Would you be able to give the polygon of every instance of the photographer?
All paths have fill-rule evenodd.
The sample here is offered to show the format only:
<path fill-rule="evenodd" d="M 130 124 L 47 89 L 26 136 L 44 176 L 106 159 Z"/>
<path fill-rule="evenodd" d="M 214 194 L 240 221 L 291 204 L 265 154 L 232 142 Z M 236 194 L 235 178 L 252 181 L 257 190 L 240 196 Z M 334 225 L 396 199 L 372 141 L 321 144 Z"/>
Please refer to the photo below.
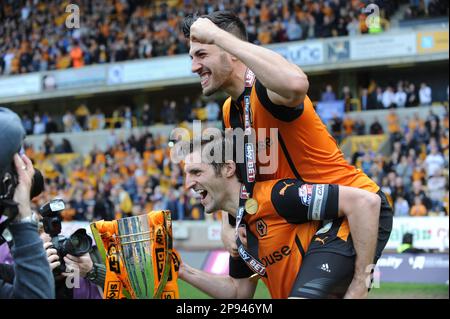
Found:
<path fill-rule="evenodd" d="M 55 298 L 53 279 L 43 246 L 37 230 L 37 220 L 32 212 L 30 197 L 35 171 L 31 162 L 27 157 L 18 155 L 25 133 L 19 117 L 8 109 L 0 108 L 0 214 L 8 215 L 8 219 L 1 224 L 1 235 L 10 242 L 11 252 L 14 262 L 14 280 L 12 284 L 0 277 L 0 298 L 20 298 L 24 299 L 39 298 Z M 16 181 L 13 177 L 17 177 Z M 5 225 L 9 226 L 5 229 Z"/>
<path fill-rule="evenodd" d="M 55 295 L 56 299 L 102 299 L 102 288 L 104 285 L 106 273 L 106 268 L 97 254 L 96 247 L 92 247 L 89 252 L 78 257 L 68 254 L 63 257 L 65 271 L 61 271 L 61 265 L 59 253 L 54 247 L 50 236 L 46 233 L 42 231 L 42 227 L 40 227 L 40 237 L 43 242 L 43 246 L 47 256 L 48 263 L 54 275 L 55 289 Z M 14 280 L 14 272 L 13 265 L 7 263 L 13 263 L 9 250 L 7 245 L 1 245 L 0 262 L 7 262 L 0 265 L 0 277 L 6 282 L 12 284 Z M 43 217 L 37 214 L 37 219 L 41 220 Z M 79 278 L 74 277 L 79 275 Z"/>
<path fill-rule="evenodd" d="M 106 273 L 106 269 L 104 265 L 93 261 L 97 259 L 95 258 L 93 249 L 91 249 L 92 253 L 87 253 L 80 256 L 79 257 L 68 254 L 63 257 L 65 265 L 65 271 L 59 274 L 55 275 L 56 299 L 102 299 L 101 292 L 98 287 L 103 287 Z M 42 233 L 41 237 L 44 242 L 44 249 L 46 250 L 48 262 L 52 271 L 56 271 L 61 265 L 60 258 L 51 241 L 51 237 L 47 233 Z M 78 274 L 80 278 L 73 278 L 74 282 L 79 281 L 79 286 L 70 289 L 66 283 L 72 279 L 69 277 L 77 276 Z"/>

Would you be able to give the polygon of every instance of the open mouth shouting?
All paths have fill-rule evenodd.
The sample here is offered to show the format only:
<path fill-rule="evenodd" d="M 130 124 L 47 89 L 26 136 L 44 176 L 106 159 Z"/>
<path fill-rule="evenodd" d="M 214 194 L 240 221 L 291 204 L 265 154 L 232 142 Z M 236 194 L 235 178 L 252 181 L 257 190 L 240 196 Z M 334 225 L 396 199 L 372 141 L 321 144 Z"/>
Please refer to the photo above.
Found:
<path fill-rule="evenodd" d="M 209 84 L 211 76 L 211 72 L 208 70 L 206 70 L 200 73 L 201 85 L 202 87 L 206 87 Z"/>
<path fill-rule="evenodd" d="M 203 205 L 205 205 L 207 197 L 208 197 L 208 191 L 204 189 L 200 188 L 195 188 L 197 189 L 192 189 L 192 190 L 196 195 L 197 198 L 200 198 L 202 206 Z"/>

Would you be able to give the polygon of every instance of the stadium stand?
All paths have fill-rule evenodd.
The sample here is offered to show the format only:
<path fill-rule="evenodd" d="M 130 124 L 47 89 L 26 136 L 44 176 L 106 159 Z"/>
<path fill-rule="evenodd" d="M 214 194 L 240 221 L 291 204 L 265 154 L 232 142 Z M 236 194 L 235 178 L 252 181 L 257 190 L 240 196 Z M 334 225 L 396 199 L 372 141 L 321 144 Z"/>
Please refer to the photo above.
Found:
<path fill-rule="evenodd" d="M 169 155 L 170 150 L 167 146 L 167 141 L 162 137 L 154 137 L 150 132 L 137 137 L 133 135 L 125 141 L 110 139 L 110 145 L 105 152 L 93 148 L 90 153 L 84 156 L 74 153 L 55 154 L 52 140 L 47 137 L 42 148 L 36 151 L 31 147 L 27 147 L 26 152 L 37 164 L 42 170 L 47 180 L 47 191 L 38 200 L 37 205 L 51 198 L 58 197 L 65 199 L 69 204 L 69 208 L 65 213 L 65 220 L 91 221 L 101 219 L 107 220 L 139 214 L 145 211 L 164 209 L 170 209 L 174 220 L 183 219 L 203 219 L 203 211 L 199 202 L 190 192 L 185 192 L 183 188 L 182 170 L 180 166 L 171 162 Z"/>
<path fill-rule="evenodd" d="M 154 102 L 151 109 L 148 103 L 138 107 L 124 106 L 106 113 L 97 108 L 94 112 L 87 104 L 83 103 L 73 110 L 66 110 L 65 114 L 49 116 L 48 111 L 44 113 L 37 111 L 31 113 L 27 110 L 22 113 L 23 125 L 29 135 L 48 134 L 59 132 L 78 132 L 88 130 L 96 130 L 118 128 L 126 128 L 146 126 L 157 123 L 166 124 L 178 124 L 185 121 L 200 120 L 216 121 L 220 119 L 221 110 L 219 104 L 223 101 L 212 98 L 202 102 L 202 96 L 185 96 L 181 101 L 166 99 L 159 105 Z M 344 100 L 346 112 L 357 111 L 363 111 L 394 108 L 399 109 L 419 106 L 429 106 L 436 102 L 446 103 L 443 101 L 438 101 L 433 98 L 434 89 L 424 82 L 416 83 L 407 80 L 397 81 L 394 91 L 393 86 L 381 87 L 373 79 L 367 87 L 360 87 L 358 95 L 353 96 L 348 86 L 344 86 L 341 94 L 336 94 L 331 85 L 327 84 L 319 99 L 323 102 L 332 102 L 340 100 Z M 361 135 L 367 131 L 359 125 L 353 128 Z M 340 142 L 340 138 L 335 132 L 335 136 Z M 159 114 L 153 110 L 161 110 Z M 448 85 L 446 94 L 448 99 Z"/>
<path fill-rule="evenodd" d="M 114 1 L 75 1 L 81 9 L 80 16 L 82 27 L 69 33 L 65 28 L 65 22 L 70 13 L 65 10 L 69 2 L 64 0 L 52 1 L 40 1 L 36 6 L 27 0 L 1 2 L 0 20 L 5 21 L 0 27 L 0 75 L 17 74 L 58 69 L 79 68 L 88 65 L 187 53 L 187 46 L 179 27 L 184 15 L 193 13 L 204 14 L 212 11 L 226 9 L 235 11 L 247 26 L 250 41 L 257 44 L 266 44 L 326 37 L 382 32 L 382 29 L 370 30 L 365 23 L 367 16 L 361 11 L 369 1 L 342 1 L 338 0 L 318 2 L 312 1 L 268 1 L 264 0 L 230 1 L 219 4 L 204 0 L 190 1 L 140 1 L 136 0 Z M 397 1 L 374 1 L 380 8 L 383 29 L 388 27 L 388 20 L 397 8 Z"/>
<path fill-rule="evenodd" d="M 139 62 L 177 60 L 174 55 L 187 53 L 188 47 L 179 27 L 184 15 L 196 12 L 202 14 L 219 9 L 231 9 L 238 13 L 248 27 L 250 41 L 259 44 L 279 44 L 270 48 L 306 54 L 298 65 L 305 68 L 311 83 L 309 95 L 315 103 L 343 101 L 344 111 L 327 123 L 350 163 L 361 169 L 376 181 L 394 204 L 396 216 L 448 216 L 448 80 L 443 80 L 441 68 L 448 66 L 448 46 L 441 46 L 444 40 L 448 41 L 448 3 L 440 0 L 418 1 L 348 1 L 336 0 L 322 1 L 300 0 L 277 1 L 257 0 L 236 1 L 176 0 L 167 1 L 113 0 L 75 1 L 81 8 L 81 29 L 66 30 L 65 25 L 67 0 L 47 1 L 5 0 L 0 9 L 0 80 L 17 79 L 34 74 L 40 83 L 28 101 L 22 101 L 19 89 L 12 93 L 0 89 L 5 104 L 11 103 L 21 113 L 27 133 L 27 152 L 48 179 L 46 192 L 34 202 L 37 206 L 54 197 L 64 198 L 70 207 L 64 214 L 64 220 L 91 221 L 129 216 L 153 209 L 170 209 L 175 220 L 200 225 L 198 221 L 217 217 L 205 216 L 195 195 L 185 192 L 182 186 L 182 166 L 169 162 L 169 134 L 171 129 L 196 119 L 216 126 L 220 126 L 222 95 L 206 100 L 200 98 L 192 83 L 180 83 L 171 78 L 162 83 L 140 82 L 139 74 L 129 83 L 109 83 L 109 75 L 91 92 L 88 82 L 65 85 L 56 75 L 71 77 L 79 71 L 94 70 L 100 63 L 104 73 Z M 350 48 L 380 31 L 383 35 L 373 35 L 395 46 L 409 36 L 417 46 L 417 52 L 396 51 L 394 47 L 389 48 L 389 54 L 366 59 L 354 54 Z M 380 7 L 381 29 L 368 29 L 364 10 L 370 2 Z M 421 22 L 440 22 L 430 29 L 421 28 Z M 47 87 L 47 80 L 53 77 L 58 85 Z M 317 52 L 310 66 L 308 58 Z M 435 19 L 444 16 L 445 24 Z M 320 42 L 312 39 L 329 38 Z M 446 54 L 445 60 L 438 54 Z"/>
<path fill-rule="evenodd" d="M 439 0 L 424 1 L 416 0 L 411 0 L 407 9 L 405 12 L 404 17 L 406 19 L 414 19 L 426 17 L 426 18 L 437 17 L 443 16 L 448 13 L 448 6 L 445 1 Z"/>
<path fill-rule="evenodd" d="M 27 139 L 33 142 L 26 151 L 43 171 L 48 180 L 47 193 L 39 202 L 58 196 L 68 200 L 71 207 L 66 214 L 67 219 L 83 220 L 110 219 L 135 214 L 152 209 L 171 209 L 176 220 L 196 220 L 205 218 L 202 208 L 194 194 L 183 190 L 182 166 L 170 162 L 168 140 L 169 128 L 165 133 L 153 134 L 146 127 L 125 137 L 122 133 L 130 130 L 100 131 L 104 134 L 95 141 L 96 145 L 106 145 L 104 151 L 95 146 L 80 153 L 71 153 L 66 151 L 79 149 L 79 144 L 94 138 L 91 132 L 71 133 L 55 144 L 50 136 Z M 371 111 L 368 118 L 379 124 L 379 135 L 366 135 L 367 126 L 374 127 L 373 123 L 365 123 L 358 112 L 349 113 L 340 125 L 331 124 L 333 133 L 342 135 L 346 139 L 359 136 L 348 153 L 344 150 L 350 163 L 361 169 L 380 185 L 393 203 L 397 216 L 448 216 L 448 192 L 449 132 L 448 111 L 441 108 L 437 113 L 433 107 L 403 108 L 400 118 L 395 109 Z M 361 127 L 355 129 L 355 122 L 359 122 Z M 72 146 L 70 139 L 78 146 Z M 377 136 L 385 138 L 377 141 Z M 52 134 L 53 138 L 61 134 Z"/>

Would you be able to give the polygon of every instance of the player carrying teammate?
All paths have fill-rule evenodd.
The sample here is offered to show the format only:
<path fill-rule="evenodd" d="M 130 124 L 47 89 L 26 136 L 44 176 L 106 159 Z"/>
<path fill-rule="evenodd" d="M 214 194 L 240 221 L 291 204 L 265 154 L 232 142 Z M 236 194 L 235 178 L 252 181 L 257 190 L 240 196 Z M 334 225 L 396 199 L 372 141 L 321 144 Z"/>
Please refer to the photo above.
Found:
<path fill-rule="evenodd" d="M 305 253 L 314 235 L 319 220 L 330 220 L 345 216 L 358 228 L 366 228 L 365 219 L 369 215 L 378 213 L 381 201 L 378 195 L 356 188 L 336 185 L 320 184 L 307 184 L 295 179 L 282 179 L 254 183 L 254 194 L 255 206 L 246 205 L 247 214 L 244 218 L 248 228 L 245 244 L 250 251 L 259 255 L 266 272 L 262 279 L 268 288 L 273 298 L 299 297 L 298 288 L 302 279 L 297 277 L 299 270 L 311 273 L 321 272 L 324 283 L 328 288 L 327 298 L 343 298 L 353 274 L 353 259 L 342 259 L 337 255 L 329 254 L 321 269 L 315 269 L 313 263 L 302 263 Z M 207 143 L 200 149 L 195 150 L 187 156 L 184 170 L 186 175 L 186 187 L 198 193 L 207 213 L 225 210 L 236 217 L 243 188 L 236 171 L 236 164 L 234 160 L 226 160 L 223 154 L 218 162 L 208 163 L 206 155 L 212 153 L 211 150 L 226 150 L 226 143 L 232 146 L 232 140 L 220 138 Z M 246 265 L 230 259 L 231 276 L 218 276 L 205 273 L 182 264 L 179 274 L 180 278 L 184 280 L 216 298 L 252 298 L 257 281 L 247 279 L 248 269 Z M 195 162 L 196 156 L 203 159 L 200 163 Z M 365 211 L 360 211 L 360 207 L 365 207 Z"/>
<path fill-rule="evenodd" d="M 190 39 L 190 55 L 192 59 L 192 71 L 200 76 L 204 95 L 210 95 L 220 90 L 230 95 L 223 107 L 223 119 L 226 128 L 247 127 L 249 123 L 255 129 L 265 128 L 266 134 L 262 137 L 259 133 L 256 138 L 258 146 L 270 144 L 275 141 L 265 139 L 270 135 L 269 128 L 278 128 L 278 168 L 275 174 L 265 175 L 261 173 L 261 164 L 257 179 L 261 181 L 286 178 L 292 178 L 314 184 L 322 183 L 356 187 L 378 194 L 382 201 L 380 212 L 372 215 L 366 221 L 368 227 L 364 230 L 353 225 L 344 217 L 325 224 L 317 233 L 306 255 L 313 259 L 321 259 L 313 257 L 327 253 L 355 259 L 354 277 L 345 296 L 363 298 L 367 296 L 366 280 L 369 266 L 378 260 L 388 240 L 392 227 L 392 209 L 378 186 L 362 172 L 346 162 L 342 153 L 316 113 L 310 100 L 307 95 L 309 85 L 307 77 L 299 67 L 291 63 L 275 52 L 247 42 L 245 26 L 236 15 L 229 12 L 214 12 L 200 18 L 186 18 L 183 28 L 186 37 Z M 327 287 L 322 285 L 321 280 L 301 271 L 299 275 L 303 284 L 299 289 L 299 296 L 307 298 L 322 298 L 328 295 Z M 223 219 L 223 238 L 227 247 L 235 247 L 233 227 L 227 226 L 227 219 Z M 361 206 L 361 211 L 367 209 Z M 230 249 L 232 254 L 237 252 Z"/>

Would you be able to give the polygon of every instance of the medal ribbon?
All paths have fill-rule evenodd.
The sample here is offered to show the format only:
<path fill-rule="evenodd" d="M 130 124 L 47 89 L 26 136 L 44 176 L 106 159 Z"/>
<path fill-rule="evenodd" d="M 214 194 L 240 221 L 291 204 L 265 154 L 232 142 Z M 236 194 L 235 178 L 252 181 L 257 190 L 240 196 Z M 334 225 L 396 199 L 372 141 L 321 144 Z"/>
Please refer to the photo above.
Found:
<path fill-rule="evenodd" d="M 251 70 L 247 68 L 245 76 L 244 107 L 244 142 L 245 148 L 244 152 L 245 156 L 245 163 L 237 163 L 237 166 L 241 173 L 243 180 L 241 191 L 238 211 L 236 213 L 236 221 L 235 234 L 239 255 L 246 263 L 250 269 L 261 276 L 264 276 L 266 271 L 264 265 L 260 262 L 258 258 L 249 253 L 244 246 L 239 236 L 239 227 L 244 224 L 242 223 L 246 213 L 245 206 L 245 201 L 250 198 L 251 198 L 255 181 L 256 181 L 256 164 L 255 147 L 252 141 L 252 121 L 250 99 L 252 87 L 256 79 L 255 75 Z"/>

